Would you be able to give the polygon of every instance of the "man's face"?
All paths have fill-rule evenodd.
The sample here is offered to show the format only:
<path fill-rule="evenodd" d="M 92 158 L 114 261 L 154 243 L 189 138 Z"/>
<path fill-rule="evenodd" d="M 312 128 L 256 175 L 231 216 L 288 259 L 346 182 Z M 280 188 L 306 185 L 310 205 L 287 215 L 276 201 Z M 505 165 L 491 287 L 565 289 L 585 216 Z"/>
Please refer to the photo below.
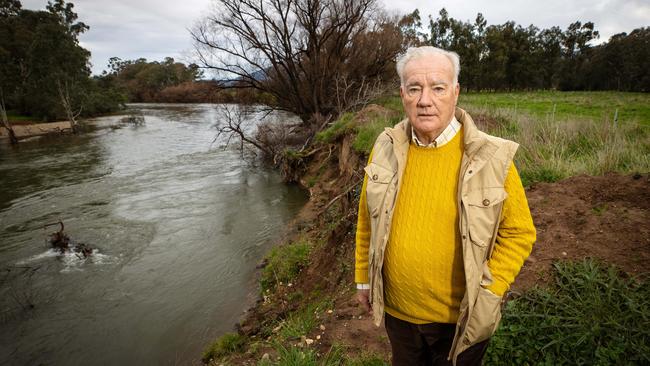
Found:
<path fill-rule="evenodd" d="M 419 139 L 426 144 L 436 139 L 447 126 L 451 120 L 454 113 L 459 91 L 459 86 L 453 84 L 454 75 L 453 66 L 450 60 L 445 55 L 435 54 L 411 59 L 405 66 L 403 71 L 404 83 L 400 88 L 400 93 L 405 111 Z"/>

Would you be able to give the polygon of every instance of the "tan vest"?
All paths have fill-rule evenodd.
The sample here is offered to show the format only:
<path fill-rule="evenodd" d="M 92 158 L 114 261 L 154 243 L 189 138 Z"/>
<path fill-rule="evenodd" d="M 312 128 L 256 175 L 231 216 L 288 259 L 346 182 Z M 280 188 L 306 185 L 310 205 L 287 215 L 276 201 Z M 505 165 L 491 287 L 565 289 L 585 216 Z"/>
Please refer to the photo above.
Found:
<path fill-rule="evenodd" d="M 496 329 L 501 317 L 501 298 L 482 287 L 492 283 L 492 276 L 487 265 L 487 260 L 490 256 L 496 239 L 503 201 L 507 196 L 504 185 L 510 164 L 518 147 L 516 143 L 486 134 L 478 130 L 471 118 L 463 109 L 456 108 L 455 116 L 464 128 L 464 149 L 459 177 L 458 200 L 459 225 L 466 282 L 466 291 L 460 305 L 456 331 L 449 357 L 455 363 L 457 356 L 467 348 L 490 337 Z M 368 176 L 366 192 L 371 231 L 369 257 L 370 296 L 375 324 L 380 326 L 384 315 L 384 288 L 382 270 L 385 250 L 389 237 L 395 203 L 401 186 L 402 176 L 405 168 L 411 133 L 411 125 L 404 119 L 393 128 L 386 128 L 378 137 L 373 148 L 372 161 L 364 169 Z"/>

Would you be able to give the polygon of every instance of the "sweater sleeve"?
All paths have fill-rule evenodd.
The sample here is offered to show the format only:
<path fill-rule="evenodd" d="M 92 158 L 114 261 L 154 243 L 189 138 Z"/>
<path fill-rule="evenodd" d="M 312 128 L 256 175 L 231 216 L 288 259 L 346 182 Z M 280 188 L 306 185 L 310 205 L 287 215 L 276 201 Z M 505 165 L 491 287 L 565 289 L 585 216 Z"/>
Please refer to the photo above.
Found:
<path fill-rule="evenodd" d="M 531 251 L 536 238 L 536 232 L 522 183 L 514 163 L 511 163 L 504 186 L 508 196 L 504 202 L 502 213 L 494 249 L 488 263 L 494 282 L 486 288 L 501 297 L 513 282 Z"/>
<path fill-rule="evenodd" d="M 368 176 L 365 173 L 360 195 L 358 214 L 357 226 L 355 238 L 356 245 L 355 248 L 355 282 L 359 284 L 365 284 L 369 282 L 368 265 L 368 252 L 370 240 L 370 227 L 369 214 L 367 209 L 366 190 Z M 370 164 L 372 157 L 372 152 L 371 152 L 367 163 Z"/>

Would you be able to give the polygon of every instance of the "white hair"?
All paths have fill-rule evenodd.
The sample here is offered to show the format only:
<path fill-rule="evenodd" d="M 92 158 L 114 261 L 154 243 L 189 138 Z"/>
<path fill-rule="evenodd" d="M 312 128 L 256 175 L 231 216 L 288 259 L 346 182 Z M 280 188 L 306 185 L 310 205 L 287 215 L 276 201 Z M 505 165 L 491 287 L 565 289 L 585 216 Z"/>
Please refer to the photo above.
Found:
<path fill-rule="evenodd" d="M 457 85 L 460 71 L 460 62 L 458 53 L 431 46 L 423 46 L 421 47 L 409 47 L 405 53 L 398 57 L 396 67 L 402 87 L 404 84 L 403 72 L 407 63 L 413 59 L 438 54 L 446 56 L 452 64 L 454 73 L 453 85 Z"/>

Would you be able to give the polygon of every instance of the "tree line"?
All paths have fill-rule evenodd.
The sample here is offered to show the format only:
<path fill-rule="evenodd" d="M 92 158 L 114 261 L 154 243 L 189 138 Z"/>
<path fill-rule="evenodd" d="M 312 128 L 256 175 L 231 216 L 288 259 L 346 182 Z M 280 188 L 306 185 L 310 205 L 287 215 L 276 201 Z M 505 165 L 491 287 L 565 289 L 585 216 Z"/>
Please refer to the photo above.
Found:
<path fill-rule="evenodd" d="M 89 30 L 89 26 L 79 20 L 72 3 L 61 0 L 50 0 L 44 11 L 23 9 L 20 0 L 0 0 L 0 106 L 3 123 L 14 115 L 25 116 L 36 121 L 50 121 L 64 119 L 74 121 L 77 117 L 92 116 L 113 112 L 123 108 L 125 102 L 145 102 L 166 101 L 195 102 L 218 101 L 218 83 L 210 81 L 198 81 L 204 75 L 196 64 L 185 65 L 169 57 L 160 62 L 156 61 L 149 62 L 145 59 L 124 60 L 114 57 L 109 60 L 108 70 L 97 76 L 91 76 L 90 52 L 79 45 L 79 36 Z M 232 100 L 231 96 L 220 97 Z"/>
<path fill-rule="evenodd" d="M 89 51 L 79 45 L 79 36 L 90 28 L 78 19 L 73 4 L 62 0 L 50 0 L 45 11 L 23 9 L 19 0 L 0 0 L 0 104 L 11 112 L 45 120 L 94 115 L 117 110 L 126 102 L 261 102 L 273 108 L 295 112 L 312 130 L 343 112 L 358 107 L 396 87 L 395 58 L 409 46 L 432 45 L 456 51 L 461 57 L 460 83 L 465 90 L 488 91 L 540 89 L 649 91 L 650 26 L 614 35 L 608 42 L 592 45 L 600 35 L 593 23 L 576 21 L 563 30 L 558 27 L 541 29 L 533 25 L 524 27 L 513 22 L 492 25 L 479 13 L 473 22 L 453 19 L 443 7 L 435 19 L 430 16 L 425 27 L 418 10 L 404 16 L 387 14 L 376 0 L 216 0 L 214 13 L 202 19 L 191 31 L 197 55 L 196 63 L 187 65 L 170 58 L 160 61 L 110 59 L 107 72 L 91 77 Z M 220 81 L 204 79 L 206 69 Z"/>
<path fill-rule="evenodd" d="M 592 42 L 600 37 L 593 22 L 576 21 L 563 30 L 556 26 L 546 29 L 541 29 L 533 25 L 524 27 L 511 21 L 501 24 L 487 26 L 487 21 L 479 12 L 474 22 L 465 22 L 452 18 L 443 7 L 436 19 L 429 17 L 429 34 L 423 34 L 417 9 L 412 15 L 420 26 L 414 30 L 420 37 L 421 42 L 456 51 L 461 59 L 461 85 L 467 90 L 518 90 L 541 89 L 576 90 L 612 90 L 646 92 L 650 90 L 650 27 L 638 28 L 629 33 L 620 33 L 612 36 L 608 42 L 594 46 Z"/>
<path fill-rule="evenodd" d="M 0 0 L 0 100 L 3 110 L 14 114 L 31 116 L 33 119 L 46 121 L 64 118 L 72 120 L 76 117 L 100 114 L 116 110 L 125 100 L 119 92 L 101 83 L 98 79 L 90 77 L 90 52 L 79 45 L 79 35 L 88 30 L 88 25 L 79 21 L 73 5 L 62 0 L 49 1 L 45 11 L 24 10 L 19 0 Z"/>
<path fill-rule="evenodd" d="M 612 90 L 646 92 L 650 90 L 650 27 L 636 29 L 629 33 L 616 34 L 606 43 L 593 45 L 600 36 L 593 23 L 576 21 L 563 30 L 556 26 L 544 30 L 532 25 L 524 27 L 511 21 L 490 26 L 480 12 L 472 22 L 453 19 L 443 7 L 435 19 L 430 16 L 426 28 L 418 10 L 403 16 L 389 16 L 375 0 L 217 0 L 215 12 L 202 20 L 191 32 L 201 67 L 225 78 L 236 78 L 240 83 L 223 86 L 231 89 L 250 88 L 273 97 L 274 108 L 290 111 L 300 116 L 306 125 L 319 125 L 323 119 L 350 109 L 395 86 L 396 75 L 394 67 L 396 57 L 409 46 L 432 45 L 455 51 L 461 56 L 460 84 L 465 90 L 482 91 L 506 91 L 540 89 L 573 90 Z"/>

